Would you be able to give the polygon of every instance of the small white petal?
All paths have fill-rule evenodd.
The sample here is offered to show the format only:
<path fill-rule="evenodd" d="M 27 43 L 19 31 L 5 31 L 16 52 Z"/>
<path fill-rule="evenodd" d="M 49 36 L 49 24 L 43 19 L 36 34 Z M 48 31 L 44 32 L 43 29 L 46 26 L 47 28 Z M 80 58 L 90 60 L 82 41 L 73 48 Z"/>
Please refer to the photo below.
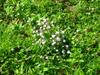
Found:
<path fill-rule="evenodd" d="M 38 30 L 34 31 L 37 33 L 38 33 Z"/>
<path fill-rule="evenodd" d="M 59 32 L 54 33 L 57 34 L 59 34 Z"/>
<path fill-rule="evenodd" d="M 64 31 L 61 31 L 62 34 L 64 34 Z"/>
<path fill-rule="evenodd" d="M 57 52 L 60 50 L 56 49 L 56 53 Z"/>
<path fill-rule="evenodd" d="M 43 38 L 42 43 L 43 44 L 47 43 L 46 42 Z"/>
<path fill-rule="evenodd" d="M 46 56 L 45 59 L 48 59 L 48 56 Z"/>
<path fill-rule="evenodd" d="M 34 34 L 35 32 L 36 31 L 31 32 Z"/>
<path fill-rule="evenodd" d="M 47 22 L 45 22 L 46 27 L 48 25 L 50 24 Z"/>
<path fill-rule="evenodd" d="M 63 40 L 64 44 L 66 41 L 67 40 Z"/>
<path fill-rule="evenodd" d="M 43 35 L 40 37 L 44 39 L 45 38 Z"/>
<path fill-rule="evenodd" d="M 42 42 L 43 46 L 45 43 L 46 42 Z"/>
<path fill-rule="evenodd" d="M 65 45 L 66 48 L 70 47 L 68 46 L 70 45 Z"/>
<path fill-rule="evenodd" d="M 44 26 L 43 30 L 47 29 L 45 28 Z"/>
<path fill-rule="evenodd" d="M 40 27 L 40 30 L 42 30 L 42 27 Z"/>
<path fill-rule="evenodd" d="M 56 41 L 60 41 L 62 40 L 58 37 L 57 36 Z"/>
<path fill-rule="evenodd" d="M 43 33 L 39 33 L 40 36 L 43 36 Z"/>
<path fill-rule="evenodd" d="M 46 27 L 48 25 L 43 25 L 43 27 Z"/>
<path fill-rule="evenodd" d="M 52 45 L 55 45 L 56 43 L 57 42 L 53 42 Z"/>
<path fill-rule="evenodd" d="M 44 18 L 43 21 L 46 22 L 48 20 Z"/>
<path fill-rule="evenodd" d="M 69 49 L 67 52 L 67 54 L 70 54 L 71 53 Z"/>
<path fill-rule="evenodd" d="M 81 30 L 77 29 L 76 32 L 79 32 Z"/>
<path fill-rule="evenodd" d="M 48 29 L 52 28 L 48 25 L 47 28 Z"/>
<path fill-rule="evenodd" d="M 56 35 L 52 35 L 52 38 L 55 38 Z"/>
<path fill-rule="evenodd" d="M 65 54 L 65 50 L 62 50 L 62 54 Z"/>

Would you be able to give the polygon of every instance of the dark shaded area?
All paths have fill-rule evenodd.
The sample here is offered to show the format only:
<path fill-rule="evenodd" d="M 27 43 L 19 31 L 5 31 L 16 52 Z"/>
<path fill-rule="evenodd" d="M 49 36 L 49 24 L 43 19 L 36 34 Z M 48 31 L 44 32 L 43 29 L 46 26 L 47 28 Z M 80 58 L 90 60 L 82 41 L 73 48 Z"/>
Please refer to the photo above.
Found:
<path fill-rule="evenodd" d="M 100 70 L 99 68 L 96 72 L 96 75 L 100 75 Z"/>
<path fill-rule="evenodd" d="M 7 0 L 0 0 L 0 12 L 3 11 L 4 5 L 6 1 Z"/>
<path fill-rule="evenodd" d="M 16 54 L 18 52 L 23 48 L 21 47 L 17 47 L 13 48 L 13 49 L 12 53 Z"/>

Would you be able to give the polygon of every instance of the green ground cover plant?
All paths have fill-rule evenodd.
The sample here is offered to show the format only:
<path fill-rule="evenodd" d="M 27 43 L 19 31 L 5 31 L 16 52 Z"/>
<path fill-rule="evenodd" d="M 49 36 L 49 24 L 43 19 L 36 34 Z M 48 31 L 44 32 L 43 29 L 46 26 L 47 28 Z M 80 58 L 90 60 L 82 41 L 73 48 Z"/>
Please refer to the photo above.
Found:
<path fill-rule="evenodd" d="M 0 75 L 100 75 L 100 1 L 98 0 L 0 0 Z"/>

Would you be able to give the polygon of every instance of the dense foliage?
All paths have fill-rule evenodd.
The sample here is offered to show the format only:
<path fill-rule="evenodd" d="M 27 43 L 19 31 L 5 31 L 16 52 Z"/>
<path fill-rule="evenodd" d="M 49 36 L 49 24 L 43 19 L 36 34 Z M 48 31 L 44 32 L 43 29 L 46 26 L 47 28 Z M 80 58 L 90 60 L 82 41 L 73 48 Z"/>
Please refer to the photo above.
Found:
<path fill-rule="evenodd" d="M 100 21 L 100 1 L 98 0 L 0 0 L 0 75 L 99 75 L 100 73 Z"/>

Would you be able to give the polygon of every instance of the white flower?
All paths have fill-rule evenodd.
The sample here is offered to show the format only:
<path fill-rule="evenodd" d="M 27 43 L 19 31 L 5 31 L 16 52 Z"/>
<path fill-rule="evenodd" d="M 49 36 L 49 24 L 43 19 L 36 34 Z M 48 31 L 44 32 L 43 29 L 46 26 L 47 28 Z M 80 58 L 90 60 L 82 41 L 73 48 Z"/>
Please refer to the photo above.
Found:
<path fill-rule="evenodd" d="M 65 45 L 66 48 L 70 47 L 68 46 L 70 45 Z"/>
<path fill-rule="evenodd" d="M 56 44 L 55 40 L 52 44 L 52 46 Z"/>
<path fill-rule="evenodd" d="M 63 42 L 65 43 L 66 41 L 64 38 Z"/>
<path fill-rule="evenodd" d="M 34 31 L 37 33 L 38 33 L 38 30 Z"/>
<path fill-rule="evenodd" d="M 76 32 L 79 32 L 81 30 L 77 29 Z"/>
<path fill-rule="evenodd" d="M 42 44 L 45 44 L 47 42 L 43 41 Z"/>
<path fill-rule="evenodd" d="M 49 20 L 45 18 L 44 17 L 43 22 L 47 22 Z"/>
<path fill-rule="evenodd" d="M 42 35 L 41 38 L 45 39 L 44 38 L 46 37 Z"/>
<path fill-rule="evenodd" d="M 71 53 L 69 49 L 67 52 L 67 54 L 70 54 Z"/>
<path fill-rule="evenodd" d="M 48 29 L 52 28 L 48 25 L 47 28 Z"/>
<path fill-rule="evenodd" d="M 54 33 L 57 34 L 59 34 L 59 32 Z"/>
<path fill-rule="evenodd" d="M 56 53 L 57 52 L 60 50 L 56 49 Z"/>
<path fill-rule="evenodd" d="M 45 25 L 42 26 L 46 28 L 46 26 L 48 25 L 45 24 Z"/>
<path fill-rule="evenodd" d="M 55 38 L 56 35 L 52 35 L 52 38 Z"/>
<path fill-rule="evenodd" d="M 40 29 L 41 31 L 42 27 L 40 27 Z"/>
<path fill-rule="evenodd" d="M 62 34 L 64 34 L 64 31 L 61 31 Z"/>
<path fill-rule="evenodd" d="M 35 33 L 34 29 L 32 33 L 34 34 Z"/>
<path fill-rule="evenodd" d="M 38 34 L 41 36 L 43 36 L 43 33 L 41 32 Z"/>
<path fill-rule="evenodd" d="M 46 56 L 45 59 L 48 59 L 48 56 Z"/>
<path fill-rule="evenodd" d="M 43 30 L 47 29 L 45 28 L 44 26 Z"/>
<path fill-rule="evenodd" d="M 56 40 L 57 41 L 61 41 L 61 38 L 57 37 Z"/>
<path fill-rule="evenodd" d="M 43 44 L 47 43 L 46 42 L 43 38 L 42 43 Z"/>
<path fill-rule="evenodd" d="M 55 42 L 55 40 L 51 40 L 54 42 Z"/>
<path fill-rule="evenodd" d="M 48 25 L 48 18 L 44 19 L 43 20 L 43 24 Z"/>
<path fill-rule="evenodd" d="M 65 54 L 65 50 L 62 50 L 62 54 Z"/>

